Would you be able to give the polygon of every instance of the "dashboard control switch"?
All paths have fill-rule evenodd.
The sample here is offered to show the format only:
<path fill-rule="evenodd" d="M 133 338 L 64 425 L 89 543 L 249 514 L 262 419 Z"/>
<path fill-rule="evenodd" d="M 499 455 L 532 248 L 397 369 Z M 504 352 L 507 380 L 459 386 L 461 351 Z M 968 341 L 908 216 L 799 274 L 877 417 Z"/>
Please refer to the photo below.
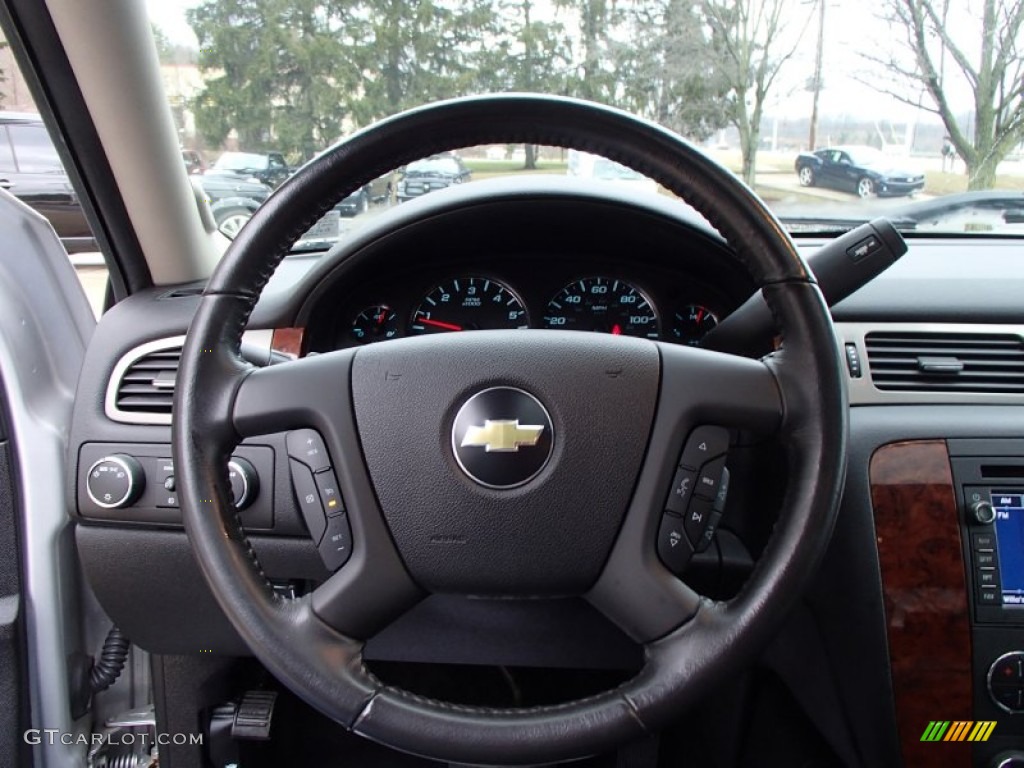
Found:
<path fill-rule="evenodd" d="M 859 354 L 855 343 L 845 343 L 845 353 L 848 371 L 851 378 L 860 379 L 863 375 L 863 371 Z"/>
<path fill-rule="evenodd" d="M 679 466 L 697 470 L 709 461 L 720 456 L 726 452 L 729 446 L 729 432 L 725 428 L 709 425 L 705 425 L 696 428 L 691 433 L 684 447 Z"/>
<path fill-rule="evenodd" d="M 293 484 L 298 502 L 311 537 L 315 544 L 319 544 L 323 538 L 327 522 L 316 485 L 313 476 L 308 467 L 293 459 L 290 463 Z"/>
<path fill-rule="evenodd" d="M 259 478 L 256 470 L 248 460 L 237 456 L 231 458 L 228 464 L 228 471 L 233 503 L 237 510 L 244 510 L 252 504 L 259 492 Z"/>
<path fill-rule="evenodd" d="M 331 571 L 335 571 L 346 563 L 352 553 L 352 535 L 347 515 L 343 514 L 328 518 L 327 522 L 326 531 L 319 545 L 319 553 L 326 568 Z"/>
<path fill-rule="evenodd" d="M 691 502 L 684 518 L 684 526 L 687 537 L 696 550 L 710 522 L 713 511 L 713 501 L 696 496 Z"/>
<path fill-rule="evenodd" d="M 1014 713 L 1024 711 L 1024 652 L 1018 651 L 1012 651 L 1001 656 L 991 664 L 987 678 L 987 684 L 989 693 L 994 702 L 1002 709 Z"/>
<path fill-rule="evenodd" d="M 671 571 L 677 575 L 682 573 L 689 561 L 692 554 L 692 550 L 686 536 L 683 519 L 667 514 L 663 514 L 659 529 L 657 543 L 657 552 L 663 564 Z"/>
<path fill-rule="evenodd" d="M 329 455 L 323 440 L 319 433 L 312 429 L 300 429 L 288 433 L 286 440 L 287 451 L 290 457 L 303 463 L 314 473 L 328 469 L 331 465 Z"/>
<path fill-rule="evenodd" d="M 146 479 L 144 470 L 136 458 L 124 454 L 113 454 L 102 458 L 94 463 L 89 469 L 86 479 L 86 489 L 90 499 L 98 506 L 105 509 L 120 509 L 131 505 L 141 494 L 145 486 Z"/>
<path fill-rule="evenodd" d="M 721 457 L 705 464 L 701 469 L 698 475 L 696 486 L 695 495 L 706 499 L 713 500 L 716 498 L 721 484 L 723 471 L 725 464 L 725 458 Z"/>
<path fill-rule="evenodd" d="M 993 523 L 996 517 L 995 509 L 990 502 L 982 500 L 972 503 L 969 508 L 969 511 L 973 522 L 982 525 L 989 525 Z"/>
<path fill-rule="evenodd" d="M 314 479 L 323 508 L 329 518 L 344 513 L 345 509 L 342 497 L 334 472 L 329 469 L 314 474 Z"/>
<path fill-rule="evenodd" d="M 723 468 L 718 492 L 713 502 L 711 514 L 701 537 L 694 543 L 695 552 L 705 552 L 713 540 L 723 513 L 728 493 L 730 474 L 728 468 Z"/>
<path fill-rule="evenodd" d="M 666 512 L 680 516 L 684 515 L 694 491 L 698 473 L 694 470 L 680 467 L 675 474 L 669 496 L 666 502 Z"/>

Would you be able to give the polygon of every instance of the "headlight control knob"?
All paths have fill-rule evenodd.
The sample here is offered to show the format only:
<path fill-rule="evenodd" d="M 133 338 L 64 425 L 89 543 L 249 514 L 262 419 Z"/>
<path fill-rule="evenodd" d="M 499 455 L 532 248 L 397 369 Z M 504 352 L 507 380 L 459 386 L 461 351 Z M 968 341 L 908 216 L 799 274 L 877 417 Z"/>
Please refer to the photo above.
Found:
<path fill-rule="evenodd" d="M 129 506 L 140 496 L 145 486 L 145 474 L 139 462 L 134 458 L 125 454 L 112 454 L 97 461 L 90 467 L 86 480 L 86 489 L 90 499 L 98 506 L 105 509 L 117 509 Z"/>
<path fill-rule="evenodd" d="M 986 501 L 978 501 L 971 504 L 969 510 L 974 521 L 979 524 L 985 525 L 989 525 L 993 523 L 996 517 L 996 513 L 994 508 L 990 502 Z"/>
<path fill-rule="evenodd" d="M 258 494 L 259 488 L 259 479 L 258 474 L 252 464 L 246 459 L 236 456 L 231 458 L 228 464 L 228 470 L 233 502 L 236 509 L 243 510 L 252 504 Z"/>

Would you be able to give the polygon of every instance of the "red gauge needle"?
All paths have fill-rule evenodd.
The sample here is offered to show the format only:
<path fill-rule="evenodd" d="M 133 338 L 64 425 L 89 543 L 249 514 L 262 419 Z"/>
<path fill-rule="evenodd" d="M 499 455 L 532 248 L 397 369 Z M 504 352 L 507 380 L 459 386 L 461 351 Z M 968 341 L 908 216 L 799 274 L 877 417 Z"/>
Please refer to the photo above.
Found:
<path fill-rule="evenodd" d="M 612 326 L 611 333 L 613 335 L 622 335 L 622 330 L 620 324 L 615 324 Z"/>
<path fill-rule="evenodd" d="M 427 325 L 450 331 L 461 331 L 463 330 L 462 326 L 428 318 L 419 318 L 418 322 Z"/>
<path fill-rule="evenodd" d="M 382 309 L 376 319 L 376 323 L 381 326 L 385 322 L 387 311 L 386 309 Z"/>
<path fill-rule="evenodd" d="M 704 311 L 705 310 L 702 309 L 698 310 L 697 321 L 698 325 L 702 320 L 704 315 Z"/>

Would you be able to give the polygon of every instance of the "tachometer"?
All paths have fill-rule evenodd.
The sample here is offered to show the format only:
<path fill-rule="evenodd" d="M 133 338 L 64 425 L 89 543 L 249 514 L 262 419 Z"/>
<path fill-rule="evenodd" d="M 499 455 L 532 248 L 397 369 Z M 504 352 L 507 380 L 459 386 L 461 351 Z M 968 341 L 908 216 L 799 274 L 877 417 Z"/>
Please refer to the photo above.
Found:
<path fill-rule="evenodd" d="M 512 329 L 529 327 L 529 320 L 526 309 L 518 297 L 506 286 L 499 281 L 482 277 L 461 277 L 441 284 L 432 289 L 423 299 L 412 315 L 409 332 L 416 334 L 485 329 Z"/>
<path fill-rule="evenodd" d="M 592 331 L 657 339 L 659 335 L 659 323 L 657 315 L 649 300 L 634 286 L 625 281 L 604 277 L 593 277 L 576 280 L 568 285 L 552 298 L 548 305 L 544 321 L 545 327 L 552 329 Z"/>

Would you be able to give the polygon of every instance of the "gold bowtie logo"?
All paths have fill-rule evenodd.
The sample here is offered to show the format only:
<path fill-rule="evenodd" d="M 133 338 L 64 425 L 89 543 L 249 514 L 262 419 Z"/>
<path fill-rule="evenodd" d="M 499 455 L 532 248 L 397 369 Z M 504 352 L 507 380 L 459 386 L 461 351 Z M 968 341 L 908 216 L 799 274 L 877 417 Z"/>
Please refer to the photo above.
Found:
<path fill-rule="evenodd" d="M 485 420 L 483 426 L 469 426 L 461 443 L 461 447 L 484 447 L 486 452 L 517 452 L 521 446 L 533 446 L 537 444 L 544 429 L 544 425 L 520 425 L 518 419 L 514 420 Z"/>

